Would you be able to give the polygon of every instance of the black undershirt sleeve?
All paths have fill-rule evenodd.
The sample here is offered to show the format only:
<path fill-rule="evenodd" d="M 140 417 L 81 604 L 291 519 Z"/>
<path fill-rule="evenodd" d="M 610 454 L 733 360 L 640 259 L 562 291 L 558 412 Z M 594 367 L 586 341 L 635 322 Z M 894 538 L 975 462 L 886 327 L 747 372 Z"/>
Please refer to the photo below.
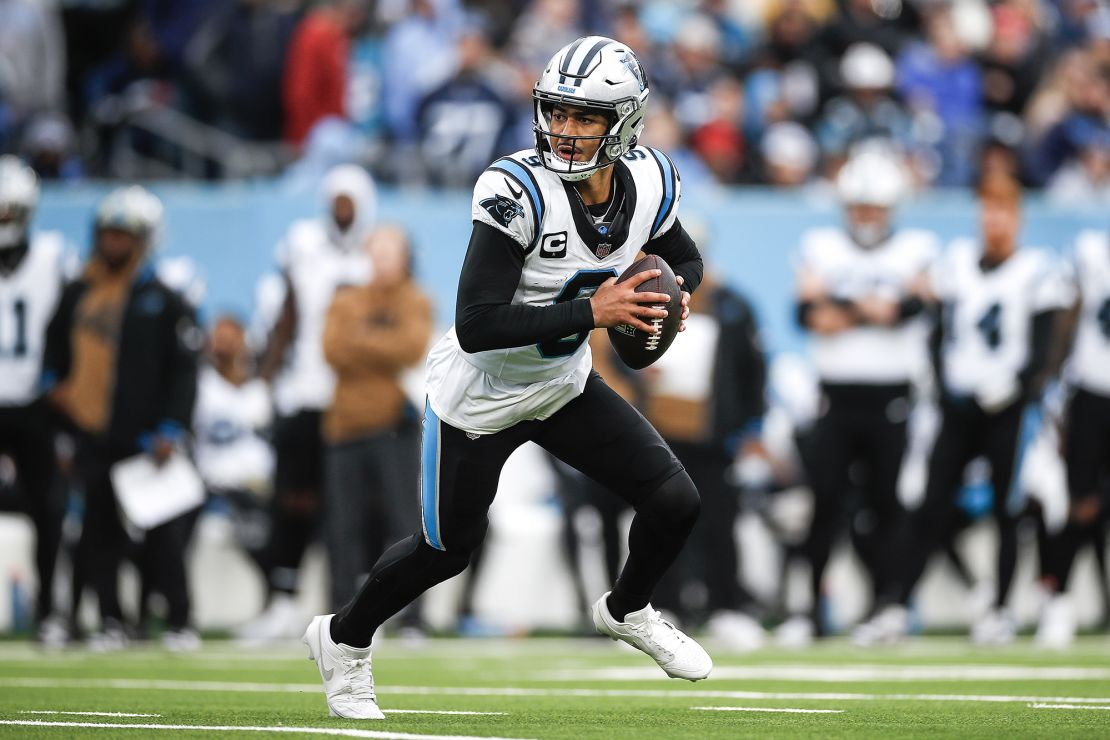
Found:
<path fill-rule="evenodd" d="M 1057 314 L 1056 310 L 1047 310 L 1035 314 L 1032 318 L 1032 328 L 1030 334 L 1030 349 L 1029 360 L 1026 366 L 1019 375 L 1019 381 L 1026 399 L 1033 399 L 1038 395 L 1045 380 L 1045 372 L 1048 367 L 1049 354 L 1052 342 L 1054 326 Z"/>
<path fill-rule="evenodd" d="M 702 280 L 704 267 L 702 258 L 695 243 L 682 226 L 680 221 L 676 219 L 675 223 L 663 234 L 648 242 L 642 249 L 645 253 L 658 255 L 669 265 L 677 276 L 683 277 L 682 289 L 692 295 Z"/>
<path fill-rule="evenodd" d="M 470 353 L 489 350 L 524 346 L 546 340 L 557 339 L 595 328 L 589 300 L 572 300 L 545 306 L 532 306 L 512 303 L 522 272 L 524 260 L 523 248 L 508 235 L 488 225 L 476 220 L 460 276 L 456 305 L 455 326 L 458 341 L 463 350 Z"/>

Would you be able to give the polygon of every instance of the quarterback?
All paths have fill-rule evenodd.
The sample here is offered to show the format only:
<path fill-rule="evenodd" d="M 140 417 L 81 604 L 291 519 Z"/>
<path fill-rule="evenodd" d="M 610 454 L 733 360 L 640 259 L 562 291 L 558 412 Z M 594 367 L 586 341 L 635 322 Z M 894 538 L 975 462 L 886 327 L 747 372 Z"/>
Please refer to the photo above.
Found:
<path fill-rule="evenodd" d="M 421 466 L 422 530 L 390 547 L 374 565 L 360 593 L 337 614 L 314 617 L 303 638 L 320 672 L 331 714 L 349 718 L 380 719 L 371 670 L 371 639 L 383 622 L 429 588 L 462 572 L 487 531 L 487 516 L 505 460 L 519 446 L 531 440 L 628 501 L 636 511 L 629 535 L 629 557 L 613 588 L 595 603 L 591 613 L 597 631 L 647 652 L 669 676 L 695 681 L 709 676 L 713 661 L 698 644 L 664 619 L 648 604 L 654 588 L 681 548 L 699 513 L 699 496 L 688 474 L 653 427 L 593 372 L 588 339 L 591 329 L 627 325 L 651 333 L 650 322 L 677 310 L 685 317 L 689 295 L 702 279 L 702 257 L 677 218 L 681 180 L 665 154 L 639 145 L 649 92 L 644 72 L 631 48 L 609 38 L 593 36 L 569 44 L 553 56 L 533 89 L 536 147 L 494 161 L 477 180 L 472 205 L 472 234 L 460 277 L 454 327 L 435 345 L 429 357 Z M 642 252 L 658 255 L 672 267 L 683 288 L 681 305 L 667 305 L 667 295 L 634 289 L 660 270 L 646 270 L 618 284 L 615 280 Z"/>

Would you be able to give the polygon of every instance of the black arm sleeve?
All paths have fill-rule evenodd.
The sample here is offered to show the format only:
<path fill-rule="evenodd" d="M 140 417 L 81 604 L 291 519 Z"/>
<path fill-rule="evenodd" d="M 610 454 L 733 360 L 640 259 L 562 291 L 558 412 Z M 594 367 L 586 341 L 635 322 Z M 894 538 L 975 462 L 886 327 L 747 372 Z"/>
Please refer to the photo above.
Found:
<path fill-rule="evenodd" d="M 692 295 L 702 280 L 704 267 L 702 258 L 695 243 L 682 226 L 677 218 L 672 227 L 663 234 L 648 242 L 643 248 L 644 253 L 659 255 L 670 266 L 676 275 L 683 278 L 682 289 Z"/>
<path fill-rule="evenodd" d="M 521 246 L 506 234 L 484 223 L 475 222 L 460 278 L 456 305 L 455 326 L 459 344 L 463 350 L 470 353 L 488 350 L 523 346 L 551 339 L 557 339 L 594 328 L 591 306 L 587 300 L 570 300 L 546 306 L 531 306 L 511 303 L 522 273 L 524 256 Z"/>
<path fill-rule="evenodd" d="M 1035 314 L 1032 319 L 1029 362 L 1019 376 L 1023 394 L 1026 399 L 1032 399 L 1039 393 L 1044 380 L 1044 373 L 1048 366 L 1049 356 L 1057 313 L 1054 309 Z"/>

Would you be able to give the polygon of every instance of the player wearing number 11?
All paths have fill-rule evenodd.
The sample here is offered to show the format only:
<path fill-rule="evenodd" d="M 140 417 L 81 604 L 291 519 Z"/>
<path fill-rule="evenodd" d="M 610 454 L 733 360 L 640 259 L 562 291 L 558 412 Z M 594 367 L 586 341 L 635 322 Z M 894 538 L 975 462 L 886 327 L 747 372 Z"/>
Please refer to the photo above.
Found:
<path fill-rule="evenodd" d="M 612 39 L 587 36 L 556 52 L 533 89 L 536 147 L 496 160 L 480 177 L 474 189 L 471 237 L 459 282 L 455 325 L 434 347 L 429 358 L 421 476 L 422 531 L 394 545 L 375 563 L 361 592 L 339 614 L 315 617 L 304 637 L 321 673 L 331 713 L 354 718 L 380 718 L 370 671 L 370 644 L 376 628 L 425 590 L 461 572 L 487 531 L 487 516 L 504 462 L 517 447 L 530 440 L 612 490 L 635 507 L 627 562 L 614 587 L 592 607 L 598 631 L 632 645 L 654 658 L 668 675 L 693 680 L 706 678 L 713 664 L 703 649 L 649 606 L 652 591 L 681 548 L 697 516 L 700 498 L 689 476 L 653 427 L 592 371 L 588 337 L 592 329 L 628 324 L 650 333 L 650 320 L 678 310 L 685 319 L 687 298 L 701 280 L 703 260 L 677 218 L 681 182 L 672 163 L 662 152 L 638 146 L 649 92 L 644 72 L 631 48 Z M 667 302 L 667 295 L 634 290 L 659 270 L 646 271 L 617 284 L 615 278 L 632 264 L 640 250 L 663 257 L 683 283 L 682 305 L 651 306 Z"/>

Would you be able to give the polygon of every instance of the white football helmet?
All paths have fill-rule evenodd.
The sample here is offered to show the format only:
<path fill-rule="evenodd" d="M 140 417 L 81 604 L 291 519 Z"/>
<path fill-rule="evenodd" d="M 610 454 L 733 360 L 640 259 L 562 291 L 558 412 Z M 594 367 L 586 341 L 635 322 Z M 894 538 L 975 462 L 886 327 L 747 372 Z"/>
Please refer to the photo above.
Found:
<path fill-rule="evenodd" d="M 846 162 L 838 174 L 836 184 L 839 197 L 844 205 L 870 205 L 893 208 L 906 196 L 908 183 L 905 171 L 894 155 L 878 149 L 864 149 Z"/>
<path fill-rule="evenodd" d="M 164 208 L 159 198 L 141 186 L 133 185 L 115 189 L 103 199 L 97 209 L 95 220 L 95 229 L 118 229 L 135 235 L 140 238 L 147 253 L 153 250 L 160 240 L 162 227 Z"/>
<path fill-rule="evenodd" d="M 891 212 L 905 196 L 909 184 L 902 165 L 891 155 L 881 150 L 864 150 L 845 163 L 838 174 L 836 185 L 840 200 L 847 209 L 847 227 L 853 239 L 863 248 L 875 247 L 889 236 Z M 864 215 L 852 206 L 872 206 L 882 210 Z"/>
<path fill-rule="evenodd" d="M 0 249 L 7 249 L 18 246 L 25 241 L 33 213 L 38 201 L 39 193 L 38 179 L 34 171 L 14 155 L 0 156 Z"/>
<path fill-rule="evenodd" d="M 645 73 L 634 53 L 628 46 L 607 37 L 589 36 L 577 40 L 560 49 L 551 59 L 533 89 L 536 150 L 544 166 L 565 180 L 574 181 L 585 179 L 594 171 L 610 165 L 635 146 L 643 128 L 649 90 Z M 599 136 L 563 136 L 550 132 L 550 114 L 555 103 L 603 112 L 610 122 L 609 133 Z M 553 151 L 549 141 L 553 139 L 570 139 L 572 144 L 585 140 L 601 140 L 598 150 L 589 161 L 577 162 L 563 158 Z"/>

